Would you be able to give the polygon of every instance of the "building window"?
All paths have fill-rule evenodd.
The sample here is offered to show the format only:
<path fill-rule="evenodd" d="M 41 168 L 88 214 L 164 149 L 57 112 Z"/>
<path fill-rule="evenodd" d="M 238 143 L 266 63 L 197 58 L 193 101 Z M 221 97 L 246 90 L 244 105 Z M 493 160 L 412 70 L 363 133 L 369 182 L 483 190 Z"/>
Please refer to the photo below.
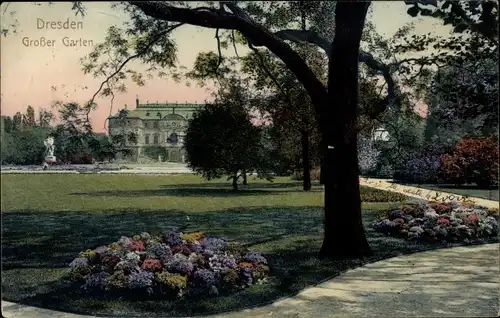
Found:
<path fill-rule="evenodd" d="M 158 121 L 154 121 L 153 124 L 154 128 L 159 128 L 159 122 Z"/>
<path fill-rule="evenodd" d="M 158 144 L 159 143 L 159 139 L 158 134 L 154 134 L 153 142 L 154 144 Z"/>
<path fill-rule="evenodd" d="M 146 116 L 148 116 L 149 118 L 150 114 L 149 111 L 148 113 L 147 111 Z"/>
<path fill-rule="evenodd" d="M 176 133 L 172 133 L 167 139 L 167 143 L 172 144 L 176 144 L 178 141 L 178 137 Z"/>
<path fill-rule="evenodd" d="M 145 137 L 145 144 L 149 144 L 150 142 L 150 138 L 149 134 L 146 134 Z"/>
<path fill-rule="evenodd" d="M 159 111 L 157 114 L 157 117 L 161 118 L 161 113 Z"/>

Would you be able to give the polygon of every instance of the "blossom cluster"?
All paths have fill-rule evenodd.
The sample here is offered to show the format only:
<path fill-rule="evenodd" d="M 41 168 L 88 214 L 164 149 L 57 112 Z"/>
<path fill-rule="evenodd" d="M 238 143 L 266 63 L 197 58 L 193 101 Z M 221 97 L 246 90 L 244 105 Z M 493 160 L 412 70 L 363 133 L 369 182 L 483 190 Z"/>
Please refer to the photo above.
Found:
<path fill-rule="evenodd" d="M 267 261 L 264 256 L 257 252 L 251 252 L 239 245 L 229 243 L 224 239 L 213 237 L 207 237 L 203 232 L 183 233 L 168 232 L 157 235 L 145 233 L 131 237 L 122 237 L 116 242 L 83 252 L 69 264 L 69 275 L 85 292 L 127 293 L 135 295 L 140 294 L 149 295 L 158 294 L 179 297 L 188 294 L 197 295 L 201 293 L 214 294 L 225 291 L 233 291 L 245 288 L 252 284 L 263 283 L 269 275 L 270 270 Z"/>
<path fill-rule="evenodd" d="M 410 240 L 419 240 L 448 242 L 467 241 L 473 239 L 484 239 L 497 236 L 499 232 L 499 225 L 497 217 L 493 216 L 495 214 L 486 208 L 466 203 L 453 202 L 443 203 L 431 202 L 426 203 L 401 206 L 389 209 L 386 217 L 377 220 L 372 225 L 375 230 L 389 235 L 401 237 Z"/>

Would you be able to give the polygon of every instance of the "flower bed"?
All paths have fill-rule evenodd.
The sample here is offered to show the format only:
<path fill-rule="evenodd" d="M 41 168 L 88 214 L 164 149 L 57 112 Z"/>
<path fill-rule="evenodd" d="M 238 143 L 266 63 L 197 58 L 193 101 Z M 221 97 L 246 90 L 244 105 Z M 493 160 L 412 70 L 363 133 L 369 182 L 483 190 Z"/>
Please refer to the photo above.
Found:
<path fill-rule="evenodd" d="M 86 292 L 103 292 L 111 294 L 142 296 L 163 295 L 173 297 L 181 297 L 188 294 L 193 295 L 207 294 L 216 295 L 221 291 L 232 292 L 242 289 L 252 284 L 264 283 L 269 273 L 267 261 L 260 253 L 250 252 L 242 247 L 214 237 L 206 237 L 201 231 L 187 234 L 171 232 L 167 232 L 162 235 L 153 236 L 147 233 L 135 235 L 131 238 L 123 236 L 116 242 L 83 252 L 71 262 L 69 274 L 70 279 L 78 284 Z"/>
<path fill-rule="evenodd" d="M 476 206 L 470 204 L 450 203 L 440 203 L 432 202 L 428 203 L 406 205 L 389 209 L 386 216 L 374 222 L 373 227 L 377 231 L 389 235 L 401 237 L 410 240 L 419 240 L 448 242 L 467 241 L 473 239 L 484 239 L 497 236 L 499 228 L 498 220 L 494 216 L 495 212 L 482 207 Z"/>
<path fill-rule="evenodd" d="M 398 202 L 407 200 L 408 198 L 406 195 L 390 191 L 382 190 L 365 186 L 361 186 L 360 189 L 361 202 Z"/>

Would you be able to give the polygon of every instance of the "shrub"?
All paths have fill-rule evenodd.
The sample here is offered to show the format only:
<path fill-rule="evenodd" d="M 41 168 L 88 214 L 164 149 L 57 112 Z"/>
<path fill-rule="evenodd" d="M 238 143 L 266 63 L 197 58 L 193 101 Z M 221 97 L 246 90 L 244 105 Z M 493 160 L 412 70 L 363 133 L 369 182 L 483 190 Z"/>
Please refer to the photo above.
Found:
<path fill-rule="evenodd" d="M 475 183 L 481 187 L 488 187 L 498 185 L 498 142 L 493 138 L 467 138 L 461 140 L 456 146 L 452 153 L 441 155 L 442 166 L 439 175 L 444 183 L 462 184 L 467 183 Z"/>
<path fill-rule="evenodd" d="M 441 167 L 441 161 L 439 156 L 433 155 L 423 155 L 418 157 L 412 158 L 396 169 L 393 176 L 393 179 L 400 182 L 412 183 L 416 183 L 420 184 L 425 183 L 435 183 L 438 181 L 437 177 L 439 170 Z"/>
<path fill-rule="evenodd" d="M 259 252 L 250 252 L 245 248 L 235 243 L 230 244 L 224 239 L 213 237 L 205 237 L 203 232 L 183 233 L 168 232 L 163 235 L 154 236 L 144 233 L 131 237 L 122 237 L 116 242 L 90 250 L 83 251 L 69 265 L 69 277 L 86 292 L 92 292 L 99 291 L 114 294 L 134 296 L 145 295 L 159 295 L 179 297 L 187 293 L 195 295 L 202 293 L 217 294 L 221 291 L 232 291 L 244 288 L 251 284 L 264 282 L 270 271 L 267 260 Z"/>
<path fill-rule="evenodd" d="M 480 207 L 476 206 L 472 207 L 466 207 L 457 203 L 441 203 L 439 204 L 429 203 L 420 205 L 396 207 L 388 210 L 386 216 L 380 218 L 372 224 L 373 228 L 382 233 L 393 236 L 401 237 L 408 240 L 418 240 L 447 242 L 456 241 L 465 241 L 471 239 L 483 239 L 497 236 L 499 228 L 498 221 L 495 217 L 489 215 L 487 208 Z"/>
<path fill-rule="evenodd" d="M 402 194 L 389 191 L 381 190 L 369 187 L 362 186 L 360 187 L 361 201 L 364 202 L 397 202 L 404 201 L 408 199 L 408 197 Z"/>
<path fill-rule="evenodd" d="M 375 171 L 377 167 L 378 160 L 381 152 L 375 147 L 375 142 L 369 138 L 363 137 L 358 137 L 358 161 L 360 173 L 362 175 L 369 175 Z"/>

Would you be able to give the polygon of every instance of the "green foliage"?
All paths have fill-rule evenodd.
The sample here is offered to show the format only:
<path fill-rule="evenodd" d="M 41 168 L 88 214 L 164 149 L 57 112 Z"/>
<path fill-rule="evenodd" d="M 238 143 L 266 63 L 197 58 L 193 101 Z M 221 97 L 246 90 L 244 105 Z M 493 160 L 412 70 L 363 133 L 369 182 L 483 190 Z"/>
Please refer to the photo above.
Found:
<path fill-rule="evenodd" d="M 435 75 L 430 87 L 428 98 L 428 104 L 430 105 L 431 129 L 435 129 L 434 134 L 441 134 L 445 131 L 454 131 L 458 138 L 466 136 L 485 136 L 496 134 L 498 127 L 498 56 L 487 59 L 465 61 L 460 65 L 453 65 L 440 69 Z M 430 131 L 427 135 L 433 135 Z"/>
<path fill-rule="evenodd" d="M 45 128 L 34 127 L 28 130 L 18 131 L 14 131 L 10 133 L 6 133 L 2 136 L 1 155 L 1 163 L 4 164 L 37 165 L 42 163 L 45 155 L 45 150 L 44 141 L 48 136 L 50 132 L 49 130 Z"/>
<path fill-rule="evenodd" d="M 361 199 L 362 202 L 394 202 L 405 201 L 409 198 L 407 196 L 394 192 L 382 190 L 377 189 L 368 187 L 360 187 Z"/>
<path fill-rule="evenodd" d="M 442 163 L 442 168 L 440 172 L 440 176 L 444 183 L 462 184 L 467 183 L 475 183 L 481 187 L 487 188 L 491 186 L 498 185 L 498 175 L 499 171 L 498 164 L 498 139 L 494 138 L 467 138 L 460 141 L 456 146 L 453 152 L 449 154 L 445 154 L 441 157 Z"/>
<path fill-rule="evenodd" d="M 498 39 L 498 1 L 493 0 L 479 1 L 453 1 L 447 0 L 443 1 L 431 0 L 407 0 L 405 3 L 412 6 L 406 11 L 410 16 L 415 17 L 420 13 L 421 16 L 429 16 L 443 20 L 444 25 L 453 25 L 453 31 L 458 33 L 469 32 L 480 34 L 487 38 Z"/>
<path fill-rule="evenodd" d="M 190 167 L 207 179 L 217 178 L 223 175 L 234 176 L 245 169 L 248 173 L 258 167 L 259 161 L 260 130 L 250 122 L 250 117 L 243 107 L 245 101 L 244 92 L 235 80 L 235 85 L 231 86 L 227 92 L 222 92 L 215 105 L 209 105 L 199 112 L 195 113 L 189 123 L 185 138 L 185 147 L 187 154 L 187 161 Z"/>

